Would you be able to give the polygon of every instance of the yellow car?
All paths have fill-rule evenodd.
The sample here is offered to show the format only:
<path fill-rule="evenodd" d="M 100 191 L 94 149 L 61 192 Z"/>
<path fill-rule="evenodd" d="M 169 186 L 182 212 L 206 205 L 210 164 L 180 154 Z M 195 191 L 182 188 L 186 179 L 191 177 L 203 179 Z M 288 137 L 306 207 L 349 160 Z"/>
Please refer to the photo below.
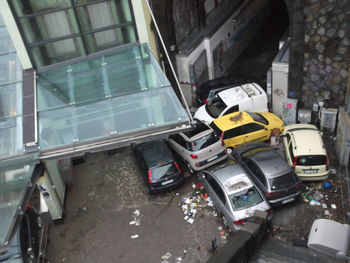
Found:
<path fill-rule="evenodd" d="M 272 113 L 268 112 L 262 112 L 256 113 L 244 111 L 239 111 L 223 116 L 214 120 L 211 124 L 211 126 L 217 134 L 221 136 L 224 141 L 227 148 L 232 148 L 241 144 L 251 141 L 264 141 L 269 139 L 271 134 L 272 130 L 277 129 L 279 133 L 282 133 L 284 129 L 284 124 L 282 120 L 276 115 Z"/>

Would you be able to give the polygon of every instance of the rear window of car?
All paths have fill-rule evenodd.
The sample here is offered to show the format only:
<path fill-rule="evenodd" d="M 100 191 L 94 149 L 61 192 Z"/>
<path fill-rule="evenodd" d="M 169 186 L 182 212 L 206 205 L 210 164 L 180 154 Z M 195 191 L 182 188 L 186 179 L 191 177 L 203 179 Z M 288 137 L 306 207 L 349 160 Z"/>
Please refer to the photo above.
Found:
<path fill-rule="evenodd" d="M 174 163 L 170 163 L 163 165 L 159 167 L 154 167 L 156 168 L 151 169 L 151 175 L 153 180 L 156 179 L 160 179 L 164 176 L 170 175 L 175 173 L 176 171 L 177 173 L 176 165 L 175 167 Z"/>
<path fill-rule="evenodd" d="M 254 206 L 262 202 L 263 200 L 261 196 L 255 187 L 254 186 L 252 187 L 244 190 L 233 194 L 229 196 L 230 199 L 232 203 L 232 207 L 234 211 L 237 211 L 249 208 L 250 207 Z"/>
<path fill-rule="evenodd" d="M 199 121 L 198 121 L 194 128 L 191 130 L 187 132 L 184 132 L 185 135 L 189 138 L 190 138 L 200 133 L 210 129 L 208 126 Z"/>
<path fill-rule="evenodd" d="M 198 151 L 207 147 L 215 143 L 219 140 L 219 137 L 213 132 L 199 139 L 189 143 L 189 150 L 192 151 Z"/>
<path fill-rule="evenodd" d="M 269 179 L 269 182 L 272 190 L 280 190 L 289 187 L 293 185 L 297 182 L 297 178 L 295 174 L 293 172 L 289 172 L 289 173 L 284 174 L 281 176 Z"/>
<path fill-rule="evenodd" d="M 308 155 L 306 156 L 297 156 L 297 165 L 304 166 L 320 165 L 324 165 L 326 161 L 326 156 L 324 155 Z"/>
<path fill-rule="evenodd" d="M 227 107 L 227 106 L 221 98 L 217 95 L 209 102 L 209 103 L 205 105 L 206 110 L 211 117 L 213 118 L 217 118 Z"/>

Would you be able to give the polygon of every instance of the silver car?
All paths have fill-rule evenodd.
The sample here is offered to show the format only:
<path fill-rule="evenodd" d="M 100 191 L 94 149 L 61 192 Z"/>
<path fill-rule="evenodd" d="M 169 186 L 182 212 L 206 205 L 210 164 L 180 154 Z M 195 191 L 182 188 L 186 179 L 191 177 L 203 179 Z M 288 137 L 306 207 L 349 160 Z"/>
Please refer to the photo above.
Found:
<path fill-rule="evenodd" d="M 226 147 L 224 143 L 215 133 L 212 128 L 205 124 L 199 121 L 198 121 L 194 128 L 190 131 L 169 136 L 169 143 L 171 147 L 184 161 L 188 167 L 191 172 L 198 171 L 206 168 L 213 164 L 225 159 L 227 155 Z"/>
<path fill-rule="evenodd" d="M 264 211 L 268 211 L 269 215 L 267 219 L 272 220 L 272 211 L 270 206 L 260 191 L 250 179 L 245 172 L 237 162 L 231 159 L 228 159 L 224 161 L 212 166 L 206 170 L 201 171 L 199 174 L 199 179 L 203 184 L 218 212 L 224 219 L 225 224 L 234 231 L 240 230 L 243 224 L 251 218 L 256 210 Z"/>

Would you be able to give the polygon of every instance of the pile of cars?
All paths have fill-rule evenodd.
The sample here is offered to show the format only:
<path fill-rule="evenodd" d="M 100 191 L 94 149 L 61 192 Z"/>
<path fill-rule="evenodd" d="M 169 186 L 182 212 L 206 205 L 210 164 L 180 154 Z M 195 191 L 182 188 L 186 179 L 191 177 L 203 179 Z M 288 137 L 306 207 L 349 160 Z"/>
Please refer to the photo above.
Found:
<path fill-rule="evenodd" d="M 176 160 L 180 160 L 192 174 L 196 172 L 205 189 L 211 198 L 217 210 L 228 227 L 235 231 L 239 230 L 242 226 L 253 214 L 255 210 L 268 211 L 269 219 L 273 218 L 271 207 L 284 205 L 301 199 L 303 187 L 301 181 L 316 180 L 323 180 L 328 178 L 329 170 L 328 159 L 322 139 L 322 133 L 312 124 L 297 124 L 285 126 L 282 120 L 275 114 L 268 112 L 267 96 L 264 90 L 256 83 L 249 83 L 236 86 L 227 86 L 223 89 L 211 89 L 202 96 L 209 96 L 200 100 L 205 104 L 198 109 L 194 116 L 196 123 L 192 130 L 171 135 L 168 138 L 133 146 L 134 154 L 145 174 L 145 181 L 150 193 L 157 193 L 170 190 L 184 182 L 184 175 Z M 277 134 L 282 139 L 285 152 L 285 159 L 272 147 L 266 141 Z"/>

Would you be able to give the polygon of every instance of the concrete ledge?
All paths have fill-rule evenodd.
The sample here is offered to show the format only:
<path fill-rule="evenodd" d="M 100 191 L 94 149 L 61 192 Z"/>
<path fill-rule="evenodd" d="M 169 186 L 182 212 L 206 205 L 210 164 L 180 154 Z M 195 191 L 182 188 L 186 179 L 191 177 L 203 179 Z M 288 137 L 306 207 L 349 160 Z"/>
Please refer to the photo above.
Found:
<path fill-rule="evenodd" d="M 268 224 L 266 219 L 268 214 L 265 212 L 261 212 L 261 213 L 257 211 L 255 215 L 250 222 L 247 222 L 242 229 L 234 234 L 229 240 L 225 246 L 217 250 L 215 255 L 214 255 L 206 262 L 211 263 L 227 263 L 232 262 L 239 263 L 248 262 L 262 244 L 267 235 Z"/>

